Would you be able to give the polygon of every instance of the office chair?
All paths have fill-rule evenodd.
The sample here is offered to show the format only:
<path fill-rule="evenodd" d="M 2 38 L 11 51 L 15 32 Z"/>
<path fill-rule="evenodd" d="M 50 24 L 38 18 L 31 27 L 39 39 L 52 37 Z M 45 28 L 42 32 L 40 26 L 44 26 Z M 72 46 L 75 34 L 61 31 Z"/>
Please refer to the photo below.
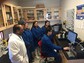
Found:
<path fill-rule="evenodd" d="M 41 39 L 38 43 L 38 44 L 40 48 L 40 58 L 41 56 L 39 63 L 44 63 L 42 62 L 47 63 L 49 62 L 48 59 L 50 60 L 54 60 L 52 58 L 45 56 L 42 52 L 42 42 Z"/>
<path fill-rule="evenodd" d="M 41 62 L 45 61 L 43 62 L 47 63 L 47 57 L 43 55 L 41 48 L 42 50 L 42 43 L 41 39 L 38 43 L 38 44 L 40 48 L 40 58 L 41 56 L 39 63 L 43 63 Z"/>

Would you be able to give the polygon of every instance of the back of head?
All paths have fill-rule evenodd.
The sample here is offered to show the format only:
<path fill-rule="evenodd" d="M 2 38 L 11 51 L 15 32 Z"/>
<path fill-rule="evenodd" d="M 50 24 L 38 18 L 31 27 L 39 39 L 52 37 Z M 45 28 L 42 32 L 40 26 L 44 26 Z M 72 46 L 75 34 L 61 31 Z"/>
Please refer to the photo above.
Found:
<path fill-rule="evenodd" d="M 13 26 L 13 33 L 17 34 L 16 33 L 19 29 L 20 31 L 20 26 L 17 24 Z"/>
<path fill-rule="evenodd" d="M 17 24 L 21 25 L 25 25 L 26 22 L 23 20 L 21 20 L 17 22 L 19 23 Z"/>
<path fill-rule="evenodd" d="M 46 29 L 46 34 L 51 31 L 52 31 L 52 27 L 50 26 L 49 25 Z"/>

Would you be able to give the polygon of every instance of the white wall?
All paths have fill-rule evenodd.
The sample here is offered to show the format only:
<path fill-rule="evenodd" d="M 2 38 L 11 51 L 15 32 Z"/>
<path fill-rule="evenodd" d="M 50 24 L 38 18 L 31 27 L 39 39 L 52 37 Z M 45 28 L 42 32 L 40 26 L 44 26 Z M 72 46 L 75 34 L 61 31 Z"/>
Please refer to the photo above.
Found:
<path fill-rule="evenodd" d="M 4 39 L 8 39 L 9 38 L 9 34 L 13 32 L 13 28 L 9 28 L 5 30 L 3 30 L 4 35 Z"/>
<path fill-rule="evenodd" d="M 83 41 L 84 39 L 84 29 L 76 27 L 78 26 L 82 26 L 80 25 L 82 24 L 84 20 L 77 20 L 76 17 L 76 6 L 83 4 L 84 4 L 84 0 L 61 0 L 61 12 L 62 10 L 61 18 L 62 22 L 63 21 L 67 19 L 66 14 L 67 10 L 74 9 L 75 9 L 75 13 L 74 17 L 75 15 L 74 24 L 75 24 L 74 27 L 74 31 L 78 33 L 78 37 L 82 39 Z"/>

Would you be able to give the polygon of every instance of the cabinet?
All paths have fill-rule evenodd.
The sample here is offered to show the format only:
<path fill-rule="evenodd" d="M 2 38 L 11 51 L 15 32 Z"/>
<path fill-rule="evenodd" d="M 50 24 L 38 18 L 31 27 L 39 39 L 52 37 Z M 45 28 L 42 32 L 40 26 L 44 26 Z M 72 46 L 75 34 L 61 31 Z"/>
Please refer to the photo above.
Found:
<path fill-rule="evenodd" d="M 19 19 L 18 13 L 18 9 L 15 7 L 13 7 L 13 15 L 14 13 L 13 19 L 14 23 L 17 23 Z"/>
<path fill-rule="evenodd" d="M 17 6 L 15 6 L 11 4 L 2 3 L 0 6 L 0 31 L 4 30 L 8 28 L 13 27 L 15 23 L 17 23 L 20 18 L 19 17 L 19 12 Z"/>
<path fill-rule="evenodd" d="M 20 8 L 18 8 L 18 20 L 20 20 L 22 18 L 23 14 L 22 13 L 22 9 Z"/>
<path fill-rule="evenodd" d="M 4 23 L 2 11 L 2 6 L 0 6 L 0 27 L 3 27 L 4 25 Z"/>
<path fill-rule="evenodd" d="M 36 21 L 44 20 L 45 18 L 45 9 L 43 8 L 37 8 L 39 9 L 33 8 L 23 8 L 23 19 L 24 17 L 25 21 L 29 22 Z"/>
<path fill-rule="evenodd" d="M 35 20 L 35 9 L 33 8 L 24 8 L 23 11 L 23 18 L 27 21 L 31 21 Z"/>
<path fill-rule="evenodd" d="M 53 8 L 53 16 L 52 14 L 53 19 L 59 19 L 60 17 L 60 9 Z"/>
<path fill-rule="evenodd" d="M 43 8 L 38 8 L 40 9 L 36 9 L 36 19 L 37 21 L 41 20 L 45 20 L 45 10 L 47 9 Z"/>
<path fill-rule="evenodd" d="M 39 21 L 52 20 L 59 20 L 60 18 L 60 9 L 58 8 L 23 8 L 22 12 L 23 10 L 23 19 L 24 17 L 25 21 L 30 22 L 35 21 Z"/>
<path fill-rule="evenodd" d="M 50 8 L 46 9 L 46 20 L 51 20 L 49 19 L 54 20 L 58 20 L 60 17 L 60 10 L 57 8 Z"/>
<path fill-rule="evenodd" d="M 6 15 L 7 25 L 9 25 L 13 24 L 13 21 L 12 10 L 11 6 L 5 5 L 5 9 Z"/>
<path fill-rule="evenodd" d="M 52 19 L 52 9 L 50 8 L 51 9 L 46 9 L 46 20 Z"/>

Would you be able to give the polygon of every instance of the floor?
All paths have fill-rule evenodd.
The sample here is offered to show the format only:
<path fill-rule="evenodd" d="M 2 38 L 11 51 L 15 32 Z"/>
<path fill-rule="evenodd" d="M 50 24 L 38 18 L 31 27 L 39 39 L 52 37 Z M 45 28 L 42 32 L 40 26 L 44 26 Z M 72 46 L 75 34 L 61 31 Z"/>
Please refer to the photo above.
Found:
<path fill-rule="evenodd" d="M 9 59 L 8 52 L 7 54 L 2 56 L 1 58 L 0 56 L 0 63 L 11 63 Z M 43 58 L 40 62 L 40 60 L 42 58 L 36 59 L 38 58 L 35 58 L 33 63 L 45 63 L 44 60 Z M 47 63 L 54 63 L 52 62 L 53 58 L 48 58 L 48 60 L 49 62 Z"/>

